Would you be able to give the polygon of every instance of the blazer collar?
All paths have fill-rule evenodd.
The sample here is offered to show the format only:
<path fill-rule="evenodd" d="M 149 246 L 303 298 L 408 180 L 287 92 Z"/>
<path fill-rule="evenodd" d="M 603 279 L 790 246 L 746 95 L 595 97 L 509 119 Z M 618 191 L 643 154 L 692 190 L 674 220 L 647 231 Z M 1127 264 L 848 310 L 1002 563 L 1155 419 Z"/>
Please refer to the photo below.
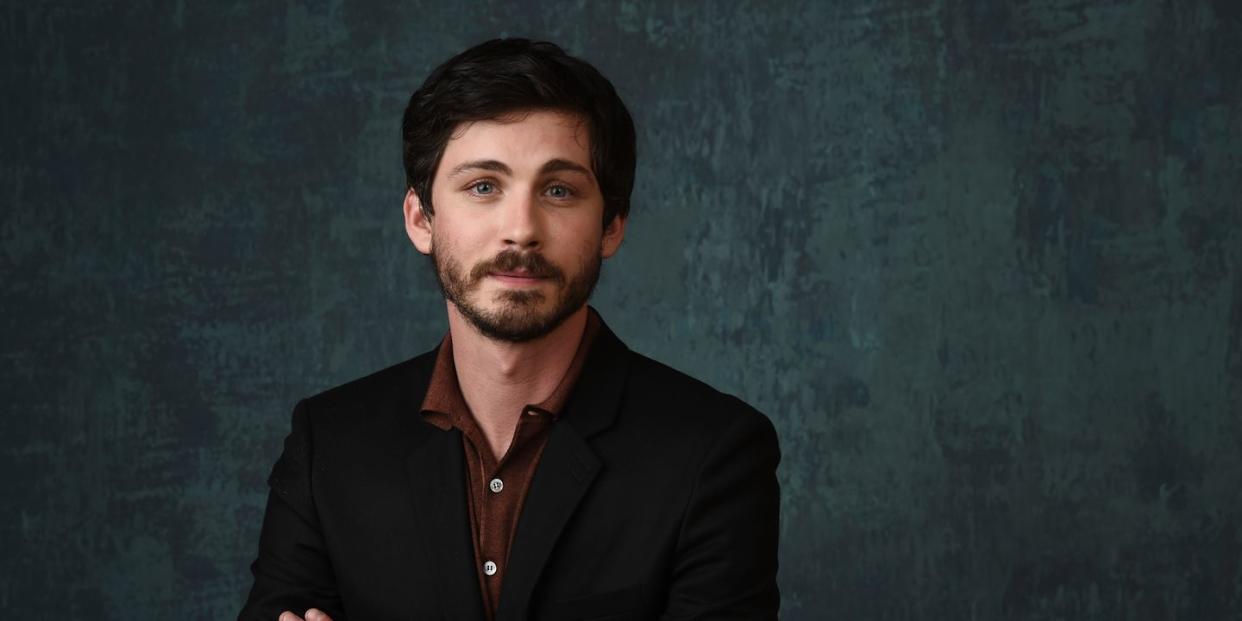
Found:
<path fill-rule="evenodd" d="M 600 317 L 598 332 L 587 356 L 582 372 L 565 405 L 565 415 L 560 421 L 570 426 L 584 439 L 589 437 L 611 426 L 617 414 L 621 395 L 624 388 L 630 359 L 628 348 Z"/>

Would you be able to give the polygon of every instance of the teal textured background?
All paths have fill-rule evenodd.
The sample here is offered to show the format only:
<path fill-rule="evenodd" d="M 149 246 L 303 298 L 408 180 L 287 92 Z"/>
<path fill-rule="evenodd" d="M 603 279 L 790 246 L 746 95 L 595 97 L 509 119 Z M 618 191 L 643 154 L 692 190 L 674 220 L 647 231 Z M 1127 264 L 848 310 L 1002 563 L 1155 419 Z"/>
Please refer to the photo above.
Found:
<path fill-rule="evenodd" d="M 783 617 L 790 619 L 1218 619 L 1242 617 L 1242 194 L 1242 3 L 1221 2 L 889 1 L 779 3 L 492 3 L 288 2 L 5 2 L 0 14 L 3 337 L 0 437 L 0 607 L 6 618 L 232 618 L 247 589 L 269 473 L 296 399 L 430 349 L 445 329 L 443 306 L 427 266 L 402 233 L 398 120 L 409 93 L 446 56 L 500 34 L 550 38 L 599 66 L 630 105 L 639 130 L 640 161 L 629 235 L 619 257 L 609 262 L 594 303 L 628 345 L 748 400 L 772 417 L 781 436 Z"/>

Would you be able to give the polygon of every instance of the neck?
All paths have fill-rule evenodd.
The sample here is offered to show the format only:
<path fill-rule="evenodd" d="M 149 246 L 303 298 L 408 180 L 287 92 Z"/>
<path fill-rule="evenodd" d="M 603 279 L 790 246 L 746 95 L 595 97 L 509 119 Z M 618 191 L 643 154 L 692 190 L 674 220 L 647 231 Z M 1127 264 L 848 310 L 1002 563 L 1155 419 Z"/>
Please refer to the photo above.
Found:
<path fill-rule="evenodd" d="M 481 427 L 511 428 L 524 405 L 542 402 L 553 392 L 571 363 L 585 329 L 588 311 L 586 304 L 549 333 L 534 340 L 518 343 L 499 341 L 486 337 L 464 318 L 451 302 L 447 305 L 455 368 L 463 397 Z"/>

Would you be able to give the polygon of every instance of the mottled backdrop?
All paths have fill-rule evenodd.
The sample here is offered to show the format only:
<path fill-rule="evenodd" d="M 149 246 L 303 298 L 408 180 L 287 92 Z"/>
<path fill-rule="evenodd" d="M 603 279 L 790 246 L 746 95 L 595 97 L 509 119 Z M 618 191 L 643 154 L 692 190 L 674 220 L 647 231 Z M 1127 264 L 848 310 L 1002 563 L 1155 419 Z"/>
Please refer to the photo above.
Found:
<path fill-rule="evenodd" d="M 639 128 L 640 160 L 630 233 L 594 301 L 629 345 L 754 403 L 774 419 L 784 448 L 781 579 L 785 619 L 1235 619 L 1242 615 L 1242 121 L 1242 3 L 943 0 L 779 3 L 414 2 L 229 2 L 5 2 L 0 12 L 0 217 L 3 353 L 0 382 L 0 609 L 6 619 L 223 619 L 235 614 L 247 588 L 269 473 L 296 399 L 430 349 L 445 329 L 442 304 L 427 266 L 402 233 L 398 122 L 407 97 L 436 63 L 470 44 L 498 35 L 549 37 L 600 66 L 631 106 Z"/>

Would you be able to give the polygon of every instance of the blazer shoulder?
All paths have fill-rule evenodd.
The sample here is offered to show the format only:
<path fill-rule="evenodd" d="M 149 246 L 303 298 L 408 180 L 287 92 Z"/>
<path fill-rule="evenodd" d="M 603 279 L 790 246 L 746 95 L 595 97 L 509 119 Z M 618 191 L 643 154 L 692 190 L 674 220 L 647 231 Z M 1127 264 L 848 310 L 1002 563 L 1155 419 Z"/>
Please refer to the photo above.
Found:
<path fill-rule="evenodd" d="M 750 422 L 770 422 L 765 414 L 735 395 L 723 392 L 692 376 L 651 358 L 631 351 L 630 374 L 628 385 L 627 397 L 642 410 L 667 414 L 675 411 L 678 418 L 694 424 L 715 426 L 734 423 L 739 419 L 759 419 Z"/>
<path fill-rule="evenodd" d="M 304 399 L 308 409 L 317 413 L 347 410 L 371 409 L 378 405 L 405 403 L 419 397 L 417 393 L 425 392 L 435 358 L 437 348 L 362 377 L 325 390 Z"/>

